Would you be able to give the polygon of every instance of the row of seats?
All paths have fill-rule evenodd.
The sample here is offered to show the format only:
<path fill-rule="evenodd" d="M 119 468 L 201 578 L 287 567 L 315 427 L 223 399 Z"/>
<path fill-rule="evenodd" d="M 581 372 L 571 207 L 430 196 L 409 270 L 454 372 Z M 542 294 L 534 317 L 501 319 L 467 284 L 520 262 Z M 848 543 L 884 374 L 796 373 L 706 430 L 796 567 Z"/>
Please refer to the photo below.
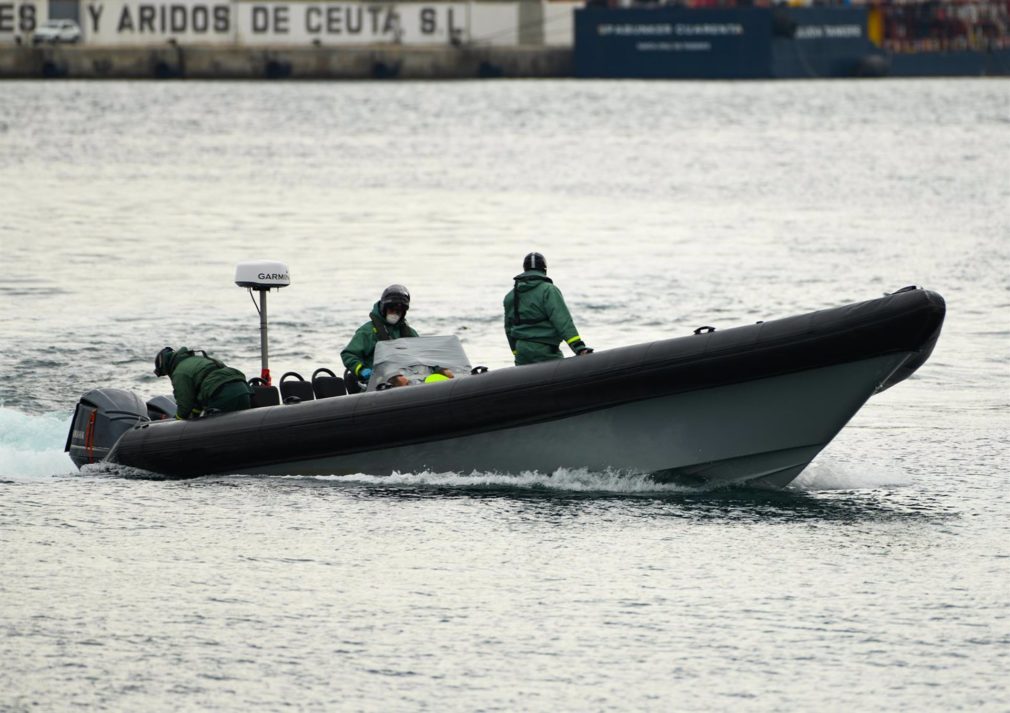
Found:
<path fill-rule="evenodd" d="M 252 408 L 304 402 L 304 401 L 342 396 L 348 393 L 346 381 L 327 368 L 319 368 L 314 371 L 309 382 L 296 372 L 287 372 L 281 376 L 278 387 L 268 385 L 259 377 L 248 380 L 252 390 Z"/>
<path fill-rule="evenodd" d="M 282 375 L 279 382 L 279 388 L 268 385 L 258 377 L 250 379 L 248 384 L 253 388 L 252 399 L 252 408 L 299 403 L 316 399 L 330 398 L 360 392 L 364 385 L 359 383 L 350 372 L 345 370 L 343 379 L 327 368 L 319 368 L 314 371 L 309 382 L 296 372 L 287 372 Z M 471 374 L 475 375 L 488 372 L 487 366 L 478 366 L 471 369 Z"/>

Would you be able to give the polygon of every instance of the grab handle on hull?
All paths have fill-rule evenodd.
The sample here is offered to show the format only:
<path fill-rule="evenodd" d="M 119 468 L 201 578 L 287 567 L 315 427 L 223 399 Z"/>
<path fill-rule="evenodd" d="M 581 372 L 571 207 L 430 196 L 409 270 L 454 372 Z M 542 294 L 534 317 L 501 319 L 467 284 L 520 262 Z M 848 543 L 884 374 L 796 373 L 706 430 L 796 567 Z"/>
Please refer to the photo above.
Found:
<path fill-rule="evenodd" d="M 916 285 L 908 285 L 897 290 L 891 293 L 884 292 L 884 296 L 894 295 L 917 290 L 922 288 Z"/>

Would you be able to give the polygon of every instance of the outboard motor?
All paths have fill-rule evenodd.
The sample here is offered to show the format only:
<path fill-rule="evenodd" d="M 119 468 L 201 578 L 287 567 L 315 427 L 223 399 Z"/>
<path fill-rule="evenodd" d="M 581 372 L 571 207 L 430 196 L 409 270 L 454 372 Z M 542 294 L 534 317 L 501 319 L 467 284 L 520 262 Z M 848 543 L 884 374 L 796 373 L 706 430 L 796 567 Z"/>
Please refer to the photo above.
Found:
<path fill-rule="evenodd" d="M 120 389 L 109 388 L 92 390 L 83 396 L 77 405 L 65 448 L 72 460 L 79 468 L 86 464 L 102 461 L 122 435 L 139 422 L 149 420 L 147 404 L 134 393 Z"/>
<path fill-rule="evenodd" d="M 154 421 L 170 419 L 174 419 L 177 411 L 177 405 L 173 397 L 169 395 L 159 395 L 147 401 L 147 414 L 150 420 Z"/>

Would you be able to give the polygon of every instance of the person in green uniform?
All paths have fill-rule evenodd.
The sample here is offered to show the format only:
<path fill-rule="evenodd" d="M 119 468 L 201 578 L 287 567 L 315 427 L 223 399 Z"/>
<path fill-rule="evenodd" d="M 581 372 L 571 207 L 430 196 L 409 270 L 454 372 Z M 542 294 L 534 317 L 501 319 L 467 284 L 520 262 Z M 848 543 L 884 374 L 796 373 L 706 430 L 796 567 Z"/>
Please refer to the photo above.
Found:
<path fill-rule="evenodd" d="M 405 317 L 410 305 L 410 293 L 404 285 L 395 284 L 386 288 L 370 312 L 370 320 L 358 328 L 350 341 L 341 353 L 341 359 L 346 368 L 359 380 L 367 382 L 371 375 L 375 348 L 378 341 L 418 336 L 417 332 L 407 324 Z"/>
<path fill-rule="evenodd" d="M 543 254 L 534 252 L 525 256 L 523 264 L 524 272 L 514 277 L 514 288 L 504 297 L 504 329 L 517 366 L 564 358 L 559 346 L 561 342 L 568 344 L 575 354 L 581 356 L 592 352 L 579 335 L 561 292 L 546 275 L 547 265 Z"/>
<path fill-rule="evenodd" d="M 156 355 L 154 372 L 157 377 L 170 376 L 177 408 L 176 419 L 191 419 L 206 413 L 240 411 L 251 407 L 251 390 L 243 373 L 209 356 L 204 352 L 197 353 L 185 347 L 176 350 L 166 346 Z"/>

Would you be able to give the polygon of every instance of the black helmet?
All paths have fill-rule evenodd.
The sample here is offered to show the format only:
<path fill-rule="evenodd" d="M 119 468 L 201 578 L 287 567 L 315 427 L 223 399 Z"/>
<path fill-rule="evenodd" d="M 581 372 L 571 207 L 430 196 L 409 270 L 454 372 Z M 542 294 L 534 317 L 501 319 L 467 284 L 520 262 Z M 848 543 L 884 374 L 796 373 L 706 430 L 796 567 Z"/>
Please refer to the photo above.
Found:
<path fill-rule="evenodd" d="M 408 290 L 405 286 L 398 284 L 393 284 L 386 288 L 383 292 L 380 299 L 380 313 L 385 314 L 386 309 L 390 306 L 395 305 L 401 305 L 405 314 L 409 308 L 410 304 L 410 295 Z"/>
<path fill-rule="evenodd" d="M 154 371 L 155 375 L 159 377 L 167 375 L 174 353 L 173 348 L 166 346 L 155 356 L 155 367 Z"/>
<path fill-rule="evenodd" d="M 538 252 L 533 252 L 526 255 L 523 262 L 523 267 L 524 271 L 535 270 L 546 272 L 547 268 L 546 260 L 542 254 Z"/>

